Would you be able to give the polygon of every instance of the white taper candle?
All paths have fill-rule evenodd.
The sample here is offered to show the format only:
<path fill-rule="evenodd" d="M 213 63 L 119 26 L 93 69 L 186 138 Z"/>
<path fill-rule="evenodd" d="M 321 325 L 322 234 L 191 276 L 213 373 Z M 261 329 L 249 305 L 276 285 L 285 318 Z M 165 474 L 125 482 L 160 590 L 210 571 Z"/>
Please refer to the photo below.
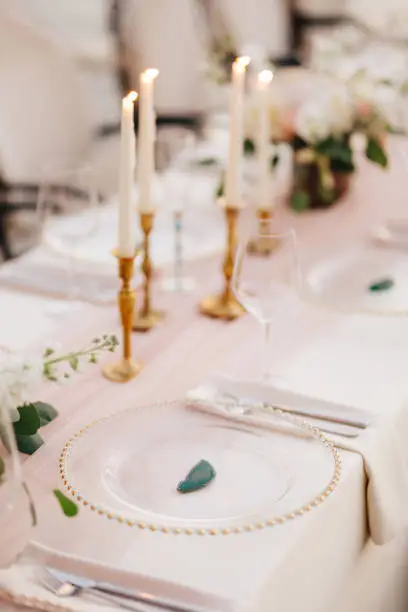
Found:
<path fill-rule="evenodd" d="M 154 208 L 154 204 L 152 196 L 152 191 L 155 169 L 155 158 L 154 151 L 156 135 L 156 122 L 153 101 L 153 83 L 155 79 L 159 74 L 158 70 L 150 68 L 144 71 L 140 76 L 139 126 L 138 133 L 138 158 L 137 179 L 139 196 L 138 201 L 140 212 L 151 212 Z"/>
<path fill-rule="evenodd" d="M 258 101 L 258 127 L 256 141 L 256 146 L 258 166 L 258 183 L 257 206 L 258 210 L 271 210 L 273 203 L 273 195 L 271 192 L 271 171 L 270 148 L 270 139 L 271 131 L 269 105 L 269 88 L 273 78 L 273 73 L 269 70 L 263 70 L 258 75 L 257 85 Z"/>
<path fill-rule="evenodd" d="M 232 66 L 231 102 L 230 109 L 230 121 L 229 144 L 228 161 L 225 184 L 225 200 L 227 205 L 233 207 L 240 207 L 242 203 L 241 200 L 242 196 L 241 192 L 242 174 L 243 144 L 243 121 L 244 105 L 245 83 L 245 75 L 246 69 L 250 61 L 249 57 L 238 57 L 234 62 Z"/>
<path fill-rule="evenodd" d="M 121 132 L 119 177 L 119 208 L 118 237 L 117 252 L 119 257 L 133 257 L 135 249 L 134 222 L 133 187 L 134 180 L 135 160 L 135 148 L 136 146 L 134 128 L 134 102 L 137 98 L 137 93 L 132 91 L 122 100 Z"/>

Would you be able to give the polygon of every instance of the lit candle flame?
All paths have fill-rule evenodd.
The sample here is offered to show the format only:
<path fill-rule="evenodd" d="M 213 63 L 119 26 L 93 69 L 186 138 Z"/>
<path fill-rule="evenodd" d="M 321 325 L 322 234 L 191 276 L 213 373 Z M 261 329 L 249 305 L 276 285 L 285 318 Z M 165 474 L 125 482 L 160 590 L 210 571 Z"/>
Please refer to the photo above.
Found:
<path fill-rule="evenodd" d="M 126 99 L 127 100 L 132 103 L 135 102 L 138 97 L 138 93 L 135 91 L 131 91 L 127 94 Z"/>
<path fill-rule="evenodd" d="M 260 82 L 267 84 L 271 83 L 271 82 L 273 79 L 274 75 L 272 71 L 268 70 L 263 70 L 258 74 L 258 78 Z"/>
<path fill-rule="evenodd" d="M 156 79 L 160 71 L 154 68 L 149 68 L 144 71 L 141 76 L 144 82 L 151 82 Z"/>
<path fill-rule="evenodd" d="M 242 56 L 235 59 L 234 64 L 237 70 L 241 72 L 244 72 L 249 64 L 251 60 L 250 57 L 246 56 Z"/>

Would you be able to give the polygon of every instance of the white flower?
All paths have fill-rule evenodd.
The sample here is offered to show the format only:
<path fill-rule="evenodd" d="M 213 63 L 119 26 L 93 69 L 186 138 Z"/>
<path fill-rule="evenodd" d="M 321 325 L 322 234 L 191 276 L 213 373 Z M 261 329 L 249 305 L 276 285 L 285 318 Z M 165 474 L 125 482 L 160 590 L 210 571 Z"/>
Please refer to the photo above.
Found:
<path fill-rule="evenodd" d="M 398 92 L 393 86 L 376 81 L 369 77 L 368 73 L 359 73 L 352 78 L 349 83 L 349 90 L 354 99 L 357 109 L 367 105 L 375 111 L 376 115 L 380 117 L 385 123 L 397 127 L 399 120 L 399 99 Z"/>
<path fill-rule="evenodd" d="M 405 113 L 406 118 L 406 110 L 400 100 L 397 92 L 393 87 L 385 85 L 378 85 L 374 91 L 373 104 L 377 112 L 386 123 L 391 126 L 397 127 L 401 120 L 403 120 L 403 116 L 400 116 L 400 111 Z"/>
<path fill-rule="evenodd" d="M 337 136 L 345 134 L 351 131 L 354 117 L 352 100 L 345 87 L 336 85 L 327 89 L 326 91 L 316 92 L 314 96 L 307 100 L 299 109 L 295 121 L 295 130 L 298 135 L 310 144 L 314 144 L 331 136 Z"/>
<path fill-rule="evenodd" d="M 9 357 L 0 364 L 0 401 L 2 406 L 10 412 L 12 421 L 18 420 L 17 408 L 29 400 L 29 393 L 33 386 L 41 381 L 42 373 L 42 363 L 33 361 L 29 363 L 20 358 L 13 356 Z"/>
<path fill-rule="evenodd" d="M 326 139 L 330 134 L 330 125 L 327 116 L 326 117 L 319 98 L 315 100 L 311 100 L 302 105 L 299 110 L 295 119 L 295 131 L 302 139 L 309 143 L 314 143 Z"/>

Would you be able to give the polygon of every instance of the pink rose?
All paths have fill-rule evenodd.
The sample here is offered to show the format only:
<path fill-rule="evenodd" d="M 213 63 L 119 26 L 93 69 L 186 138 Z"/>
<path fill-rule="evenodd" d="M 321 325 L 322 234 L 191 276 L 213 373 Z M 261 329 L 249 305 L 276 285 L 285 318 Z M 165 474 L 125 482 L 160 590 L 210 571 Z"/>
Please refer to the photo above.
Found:
<path fill-rule="evenodd" d="M 362 119 L 368 119 L 372 115 L 373 109 L 372 104 L 366 101 L 358 101 L 357 106 L 357 111 L 359 115 Z"/>

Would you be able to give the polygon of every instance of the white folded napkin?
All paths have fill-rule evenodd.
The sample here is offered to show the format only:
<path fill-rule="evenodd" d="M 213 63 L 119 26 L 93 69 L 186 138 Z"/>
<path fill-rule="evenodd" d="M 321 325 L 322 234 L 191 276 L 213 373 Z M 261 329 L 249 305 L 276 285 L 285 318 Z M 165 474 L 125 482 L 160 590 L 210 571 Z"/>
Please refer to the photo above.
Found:
<path fill-rule="evenodd" d="M 51 566 L 56 569 L 103 582 L 108 582 L 124 588 L 153 594 L 180 603 L 218 612 L 232 612 L 234 607 L 231 601 L 174 583 L 124 571 L 89 561 L 85 559 L 60 553 L 37 543 L 32 542 L 28 546 L 21 559 L 8 569 L 0 570 L 0 609 L 3 605 L 2 600 L 48 612 L 114 612 L 118 612 L 119 608 L 105 603 L 91 595 L 83 594 L 68 598 L 58 598 L 41 585 L 39 578 L 42 566 Z M 138 603 L 141 612 L 156 612 L 159 607 Z"/>
<path fill-rule="evenodd" d="M 362 455 L 368 483 L 366 492 L 369 530 L 375 544 L 385 544 L 400 534 L 408 524 L 408 446 L 406 442 L 408 435 L 408 411 L 401 411 L 388 417 L 374 417 L 370 412 L 319 399 L 310 397 L 277 387 L 272 384 L 268 385 L 251 381 L 237 380 L 221 376 L 216 376 L 188 393 L 188 397 L 196 400 L 201 399 L 213 402 L 214 410 L 218 399 L 230 396 L 243 399 L 248 403 L 267 402 L 276 406 L 299 409 L 302 405 L 312 413 L 314 401 L 319 414 L 323 415 L 323 408 L 330 414 L 337 416 L 342 415 L 350 419 L 372 421 L 372 425 L 366 429 L 362 429 L 360 435 L 353 439 L 335 435 L 331 436 L 338 447 L 348 451 L 356 452 Z M 258 418 L 262 420 L 262 426 L 266 425 L 267 418 L 263 415 Z M 231 418 L 237 418 L 236 411 L 230 411 Z M 276 422 L 271 421 L 271 427 L 276 428 Z M 221 414 L 228 416 L 224 408 Z M 251 416 L 252 421 L 259 417 Z"/>
<path fill-rule="evenodd" d="M 50 253 L 47 249 L 40 247 L 4 265 L 0 271 L 0 283 L 4 286 L 32 291 L 51 297 L 66 298 L 69 293 L 69 284 L 70 280 L 67 268 L 67 258 L 59 257 Z M 103 268 L 86 262 L 75 261 L 72 280 L 75 284 L 75 293 L 81 301 L 95 303 L 113 303 L 116 299 L 119 283 L 116 270 L 114 257 L 111 263 Z"/>

